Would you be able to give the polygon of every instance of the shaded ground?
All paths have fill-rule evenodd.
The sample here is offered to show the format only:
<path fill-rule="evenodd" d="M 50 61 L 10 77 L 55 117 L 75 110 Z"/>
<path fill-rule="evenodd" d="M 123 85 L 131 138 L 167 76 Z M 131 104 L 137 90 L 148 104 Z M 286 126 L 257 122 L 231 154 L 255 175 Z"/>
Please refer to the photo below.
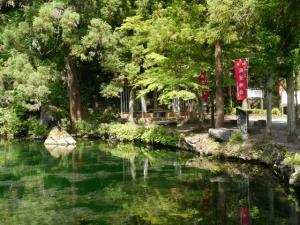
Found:
<path fill-rule="evenodd" d="M 253 126 L 254 122 L 260 120 L 265 120 L 265 116 L 255 115 L 250 115 L 249 118 L 250 122 L 249 131 L 249 140 L 253 142 L 269 142 L 285 147 L 289 150 L 295 152 L 300 152 L 300 143 L 292 143 L 287 141 L 287 116 L 274 116 L 272 120 L 273 120 L 272 127 L 272 137 L 265 137 L 265 126 L 257 127 L 259 126 Z M 206 133 L 210 126 L 208 119 L 206 123 L 202 130 L 197 130 L 198 126 L 193 124 L 191 125 L 185 125 L 181 127 L 177 128 L 177 131 L 191 135 L 196 139 L 207 137 Z M 230 128 L 236 127 L 236 115 L 225 115 L 225 121 L 226 127 L 232 127 Z M 300 128 L 297 126 L 297 134 L 300 141 Z"/>

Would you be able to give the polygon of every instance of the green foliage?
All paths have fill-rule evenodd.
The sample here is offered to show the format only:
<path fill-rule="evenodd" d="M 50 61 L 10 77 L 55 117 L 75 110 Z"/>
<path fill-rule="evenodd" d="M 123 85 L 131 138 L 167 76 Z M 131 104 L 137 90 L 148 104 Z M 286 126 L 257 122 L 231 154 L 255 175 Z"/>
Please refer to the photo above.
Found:
<path fill-rule="evenodd" d="M 272 114 L 277 116 L 281 116 L 282 114 L 281 115 L 281 110 L 278 108 L 273 108 L 272 110 Z"/>
<path fill-rule="evenodd" d="M 101 93 L 103 97 L 110 98 L 119 97 L 121 90 L 122 92 L 122 87 L 121 85 L 117 83 L 112 82 L 106 85 L 102 85 L 101 89 Z"/>
<path fill-rule="evenodd" d="M 84 120 L 79 120 L 78 122 L 77 120 L 76 126 L 76 128 L 75 126 L 78 135 L 83 135 L 81 136 L 85 135 L 92 134 L 94 130 L 93 125 L 88 122 Z"/>
<path fill-rule="evenodd" d="M 16 111 L 17 110 L 10 110 L 6 108 L 0 108 L 0 136 L 9 138 L 25 133 L 26 129 L 26 124 L 21 120 Z"/>
<path fill-rule="evenodd" d="M 69 118 L 63 117 L 65 118 L 61 118 L 60 121 L 60 127 L 65 130 L 68 131 L 70 131 L 72 127 L 72 126 L 71 122 Z"/>
<path fill-rule="evenodd" d="M 150 125 L 150 126 L 146 128 L 141 136 L 141 140 L 144 142 L 154 144 L 159 144 L 169 146 L 177 146 L 180 136 L 178 133 L 174 132 L 170 132 L 168 129 L 161 126 L 155 125 Z"/>
<path fill-rule="evenodd" d="M 52 72 L 50 68 L 43 66 L 38 66 L 32 65 L 29 58 L 26 54 L 21 54 L 17 53 L 12 57 L 8 58 L 2 65 L 0 72 L 0 81 L 1 85 L 0 92 L 1 93 L 0 102 L 1 106 L 7 106 L 11 104 L 19 105 L 31 111 L 37 110 L 40 106 L 42 102 L 47 96 L 49 93 L 49 89 L 47 85 L 49 82 L 51 77 L 50 75 Z"/>
<path fill-rule="evenodd" d="M 31 137 L 46 137 L 48 135 L 49 131 L 49 129 L 47 127 L 40 123 L 39 119 L 35 118 L 36 117 L 32 117 L 27 120 L 28 131 L 28 135 Z"/>
<path fill-rule="evenodd" d="M 286 155 L 285 162 L 289 164 L 290 165 L 300 165 L 300 154 L 298 153 L 290 153 Z"/>
<path fill-rule="evenodd" d="M 243 136 L 241 132 L 239 131 L 235 132 L 231 135 L 231 136 L 229 140 L 229 143 L 232 144 L 237 144 L 243 142 Z"/>
<path fill-rule="evenodd" d="M 159 125 L 152 125 L 145 127 L 141 125 L 137 125 L 130 123 L 123 124 L 117 123 L 113 123 L 111 124 L 102 124 L 98 129 L 98 133 L 103 136 L 106 135 L 110 136 L 111 139 L 115 139 L 121 141 L 144 142 L 142 143 L 156 144 L 176 147 L 180 139 L 180 134 L 179 134 Z"/>
<path fill-rule="evenodd" d="M 114 138 L 121 141 L 140 141 L 141 135 L 143 134 L 144 128 L 140 126 L 135 125 L 130 123 L 124 124 L 116 123 L 112 123 L 114 124 L 109 125 L 108 129 L 108 133 L 111 138 Z"/>
<path fill-rule="evenodd" d="M 115 121 L 120 117 L 120 114 L 117 112 L 111 107 L 107 107 L 98 117 L 96 114 L 94 121 L 94 122 L 99 123 L 107 123 Z"/>

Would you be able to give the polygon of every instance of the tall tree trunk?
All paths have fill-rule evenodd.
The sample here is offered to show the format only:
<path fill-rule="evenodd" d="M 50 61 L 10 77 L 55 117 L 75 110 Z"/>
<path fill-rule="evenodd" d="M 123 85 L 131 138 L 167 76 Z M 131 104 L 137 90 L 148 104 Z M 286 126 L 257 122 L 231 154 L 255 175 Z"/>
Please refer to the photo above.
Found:
<path fill-rule="evenodd" d="M 266 135 L 271 135 L 272 118 L 272 87 L 273 81 L 272 76 L 269 76 L 267 84 L 267 118 L 266 131 Z"/>
<path fill-rule="evenodd" d="M 214 98 L 214 94 L 212 91 L 210 94 L 210 107 L 211 121 L 210 120 L 211 124 L 211 127 L 215 127 L 215 114 L 214 110 L 215 112 Z"/>
<path fill-rule="evenodd" d="M 294 78 L 292 74 L 290 74 L 287 78 L 287 94 L 288 106 L 287 125 L 288 137 L 288 141 L 294 141 L 297 139 L 296 130 L 295 112 L 294 93 Z"/>
<path fill-rule="evenodd" d="M 82 115 L 80 97 L 80 89 L 77 71 L 75 59 L 70 55 L 68 49 L 65 54 L 65 66 L 67 74 L 67 83 L 68 89 L 69 103 L 71 119 L 74 126 L 75 125 L 77 121 L 82 119 Z"/>
<path fill-rule="evenodd" d="M 215 127 L 218 128 L 223 126 L 224 124 L 224 104 L 223 87 L 222 89 L 223 82 L 222 63 L 222 51 L 221 40 L 217 40 L 215 44 L 215 59 L 216 79 L 216 112 Z"/>
<path fill-rule="evenodd" d="M 135 102 L 136 104 L 135 99 L 135 88 L 131 88 L 130 92 L 129 101 L 129 112 L 128 121 L 132 123 L 135 123 L 135 104 L 136 106 Z"/>
<path fill-rule="evenodd" d="M 296 100 L 295 104 L 296 102 L 295 106 L 295 110 L 296 112 L 295 117 L 296 125 L 300 124 L 299 123 L 299 114 L 298 99 L 298 90 L 297 86 L 298 87 L 297 75 L 295 72 L 295 100 Z"/>

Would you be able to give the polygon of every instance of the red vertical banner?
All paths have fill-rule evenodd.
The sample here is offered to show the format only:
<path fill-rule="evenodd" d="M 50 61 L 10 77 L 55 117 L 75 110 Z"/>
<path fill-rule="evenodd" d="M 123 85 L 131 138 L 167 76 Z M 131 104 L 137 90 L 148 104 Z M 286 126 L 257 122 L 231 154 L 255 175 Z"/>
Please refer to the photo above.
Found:
<path fill-rule="evenodd" d="M 205 72 L 201 72 L 199 76 L 198 75 L 199 84 L 202 85 L 207 85 L 208 83 L 208 78 L 206 73 Z M 209 97 L 209 91 L 203 91 L 201 98 L 204 100 L 207 100 Z"/>
<path fill-rule="evenodd" d="M 283 79 L 279 79 L 278 82 L 278 94 L 281 98 L 283 91 Z"/>
<path fill-rule="evenodd" d="M 240 209 L 240 225 L 251 225 L 250 213 L 249 209 L 245 209 L 247 208 L 243 209 Z"/>
<path fill-rule="evenodd" d="M 234 61 L 235 80 L 236 82 L 236 96 L 238 101 L 241 101 L 247 98 L 248 78 L 247 80 L 248 72 L 248 61 L 245 59 L 242 59 Z"/>

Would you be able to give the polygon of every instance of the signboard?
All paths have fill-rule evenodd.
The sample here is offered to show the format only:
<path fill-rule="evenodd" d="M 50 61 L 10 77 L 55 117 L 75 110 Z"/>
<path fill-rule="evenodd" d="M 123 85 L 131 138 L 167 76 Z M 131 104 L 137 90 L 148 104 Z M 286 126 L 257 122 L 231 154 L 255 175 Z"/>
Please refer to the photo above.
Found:
<path fill-rule="evenodd" d="M 248 89 L 247 92 L 248 92 L 247 94 L 249 99 L 263 99 L 264 97 L 263 91 L 258 89 Z"/>
<path fill-rule="evenodd" d="M 203 72 L 198 76 L 199 84 L 202 85 L 207 85 L 208 83 L 208 78 L 206 73 L 204 72 Z M 207 91 L 203 91 L 201 98 L 204 100 L 207 100 L 209 97 L 209 91 L 205 90 Z"/>
<path fill-rule="evenodd" d="M 280 104 L 282 107 L 287 106 L 288 102 L 286 90 L 285 92 L 283 89 L 282 94 Z M 295 97 L 294 99 L 296 105 L 297 101 L 299 106 L 300 102 L 300 91 L 297 91 L 296 93 L 296 90 L 294 95 Z"/>
<path fill-rule="evenodd" d="M 235 80 L 236 82 L 236 92 L 237 90 L 236 96 L 238 101 L 241 101 L 247 98 L 247 88 L 248 84 L 247 80 L 248 72 L 248 61 L 245 59 L 242 59 L 234 61 Z"/>

